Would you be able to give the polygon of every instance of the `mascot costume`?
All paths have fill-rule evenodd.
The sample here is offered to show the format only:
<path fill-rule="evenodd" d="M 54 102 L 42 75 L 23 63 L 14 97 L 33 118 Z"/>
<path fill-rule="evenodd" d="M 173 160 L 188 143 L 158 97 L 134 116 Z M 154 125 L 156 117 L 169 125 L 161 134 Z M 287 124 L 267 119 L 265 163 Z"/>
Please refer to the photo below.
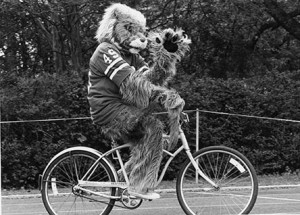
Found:
<path fill-rule="evenodd" d="M 151 199 L 156 199 L 160 196 L 153 191 L 156 184 L 160 163 L 162 159 L 163 147 L 171 149 L 177 144 L 180 114 L 184 105 L 184 101 L 176 91 L 167 87 L 168 83 L 176 73 L 175 65 L 184 55 L 189 48 L 190 41 L 182 30 L 167 29 L 162 31 L 150 32 L 147 38 L 145 34 L 146 20 L 143 14 L 138 11 L 123 4 L 116 3 L 107 8 L 99 25 L 96 35 L 99 44 L 90 60 L 88 95 L 93 122 L 101 127 L 103 133 L 114 140 L 120 140 L 125 143 L 131 143 L 131 157 L 125 165 L 126 172 L 129 177 L 129 194 L 138 198 Z M 170 121 L 170 132 L 168 141 L 163 141 L 163 123 L 152 114 L 158 106 L 163 107 L 168 113 Z M 147 64 L 138 52 L 144 49 L 148 50 L 149 58 Z M 122 172 L 118 171 L 119 180 L 124 180 Z"/>

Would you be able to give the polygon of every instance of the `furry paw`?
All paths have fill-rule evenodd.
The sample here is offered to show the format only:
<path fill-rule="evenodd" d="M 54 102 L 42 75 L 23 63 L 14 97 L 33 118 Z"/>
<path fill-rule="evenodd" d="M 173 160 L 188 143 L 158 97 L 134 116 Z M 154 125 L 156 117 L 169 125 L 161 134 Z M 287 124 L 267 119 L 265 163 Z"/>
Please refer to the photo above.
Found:
<path fill-rule="evenodd" d="M 175 30 L 169 28 L 169 29 L 164 30 L 162 34 L 162 37 L 164 41 L 163 44 L 163 46 L 167 51 L 172 53 L 177 52 L 180 47 L 180 44 L 190 44 L 190 41 L 185 33 L 182 29 L 177 30 L 173 31 Z"/>
<path fill-rule="evenodd" d="M 184 107 L 185 103 L 185 101 L 181 98 L 177 92 L 170 90 L 165 92 L 160 95 L 158 100 L 165 108 L 165 109 L 169 110 L 182 109 Z"/>
<path fill-rule="evenodd" d="M 161 86 L 167 86 L 168 84 L 176 74 L 176 64 L 181 61 L 181 60 L 189 49 L 189 45 L 191 41 L 187 36 L 182 29 L 174 30 L 170 28 L 155 32 L 150 32 L 148 36 L 148 47 L 147 49 L 148 53 L 147 62 L 152 71 L 147 74 L 148 79 L 154 84 Z"/>
<path fill-rule="evenodd" d="M 164 55 L 163 56 L 167 55 L 169 59 L 175 59 L 178 61 L 182 60 L 181 59 L 189 49 L 189 45 L 191 41 L 186 34 L 182 29 L 176 29 L 174 30 L 170 28 L 169 28 L 159 32 L 151 32 L 148 37 L 149 42 L 150 40 L 149 47 L 150 45 L 149 50 L 154 56 Z"/>

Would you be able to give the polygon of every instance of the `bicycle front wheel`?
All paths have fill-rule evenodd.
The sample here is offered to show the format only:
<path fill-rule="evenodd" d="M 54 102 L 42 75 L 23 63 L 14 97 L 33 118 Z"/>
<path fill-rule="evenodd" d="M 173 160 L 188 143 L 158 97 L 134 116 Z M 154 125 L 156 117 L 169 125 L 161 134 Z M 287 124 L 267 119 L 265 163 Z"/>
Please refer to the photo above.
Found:
<path fill-rule="evenodd" d="M 41 185 L 42 200 L 46 209 L 50 215 L 79 215 L 83 214 L 96 215 L 104 215 L 109 214 L 113 207 L 116 200 L 114 200 L 95 195 L 95 193 L 104 193 L 107 195 L 114 196 L 116 192 L 116 188 L 90 187 L 85 188 L 94 192 L 92 193 L 77 188 L 78 182 L 99 157 L 97 154 L 87 150 L 82 150 L 74 149 L 66 152 L 57 157 L 49 164 L 44 173 L 42 178 Z M 104 182 L 117 181 L 111 169 L 106 160 L 101 159 L 95 167 L 89 177 L 89 181 L 99 181 Z"/>
<path fill-rule="evenodd" d="M 202 172 L 218 185 L 218 188 L 215 188 L 198 174 L 190 160 L 187 160 L 180 171 L 176 186 L 178 199 L 181 206 L 187 215 L 216 215 L 220 214 L 224 215 L 229 214 L 248 214 L 254 206 L 258 192 L 258 183 L 256 174 L 253 167 L 247 158 L 236 150 L 223 146 L 213 146 L 199 150 L 193 154 L 194 159 Z"/>

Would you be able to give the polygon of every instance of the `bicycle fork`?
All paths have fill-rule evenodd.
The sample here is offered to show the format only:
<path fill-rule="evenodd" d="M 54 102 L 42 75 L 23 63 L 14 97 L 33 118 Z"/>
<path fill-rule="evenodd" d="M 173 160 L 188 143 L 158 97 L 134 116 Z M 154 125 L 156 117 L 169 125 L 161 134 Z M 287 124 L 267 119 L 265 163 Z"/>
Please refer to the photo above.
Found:
<path fill-rule="evenodd" d="M 213 181 L 206 175 L 202 172 L 197 163 L 194 159 L 189 146 L 187 140 L 183 131 L 180 127 L 179 129 L 179 132 L 180 138 L 182 142 L 182 144 L 185 150 L 187 155 L 191 162 L 193 166 L 196 170 L 199 175 L 203 178 L 216 189 L 220 188 L 219 187 L 219 185 L 218 185 Z"/>

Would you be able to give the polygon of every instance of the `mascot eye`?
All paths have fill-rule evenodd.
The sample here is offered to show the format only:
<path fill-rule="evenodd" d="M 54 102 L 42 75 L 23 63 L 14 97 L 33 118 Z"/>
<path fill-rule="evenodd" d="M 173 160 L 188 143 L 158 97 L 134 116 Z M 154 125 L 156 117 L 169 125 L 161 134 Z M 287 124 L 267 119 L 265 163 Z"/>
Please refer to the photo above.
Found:
<path fill-rule="evenodd" d="M 159 45 L 161 42 L 159 38 L 156 38 L 156 41 Z"/>

